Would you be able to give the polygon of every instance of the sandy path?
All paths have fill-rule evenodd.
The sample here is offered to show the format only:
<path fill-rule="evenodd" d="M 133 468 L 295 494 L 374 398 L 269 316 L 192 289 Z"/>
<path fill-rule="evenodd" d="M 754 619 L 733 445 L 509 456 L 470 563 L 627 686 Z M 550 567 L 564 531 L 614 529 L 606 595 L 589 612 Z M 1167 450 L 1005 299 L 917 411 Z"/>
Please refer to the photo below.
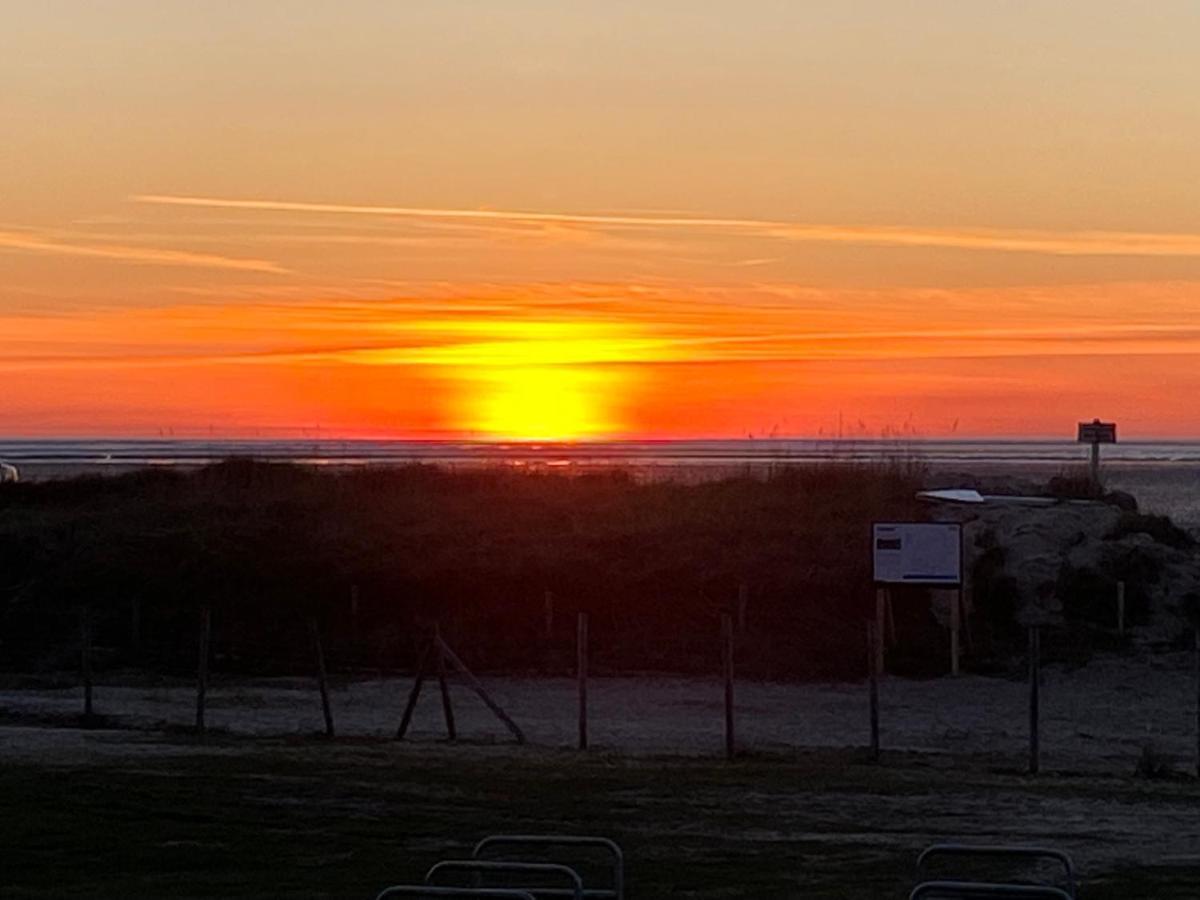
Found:
<path fill-rule="evenodd" d="M 1044 672 L 1042 737 L 1046 768 L 1131 774 L 1144 745 L 1150 744 L 1182 768 L 1191 767 L 1195 751 L 1195 689 L 1188 656 L 1181 654 L 1140 661 L 1107 659 L 1074 671 L 1051 667 Z M 881 686 L 882 738 L 885 749 L 966 754 L 995 754 L 1019 766 L 1027 751 L 1027 687 L 1022 681 L 969 676 L 920 681 L 889 677 Z M 717 680 L 673 677 L 593 678 L 590 687 L 590 731 L 594 748 L 628 754 L 718 755 L 722 750 L 722 690 Z M 868 736 L 867 695 L 863 684 L 798 684 L 739 682 L 736 689 L 738 745 L 757 750 L 865 746 Z M 209 727 L 244 736 L 281 736 L 316 733 L 323 728 L 319 700 L 313 684 L 302 678 L 215 683 L 209 693 Z M 523 729 L 532 745 L 551 748 L 572 746 L 576 727 L 575 684 L 568 678 L 483 678 L 486 687 Z M 331 693 L 338 736 L 385 737 L 394 733 L 411 682 L 403 678 L 340 682 Z M 194 695 L 191 686 L 97 686 L 96 710 L 136 729 L 187 728 L 194 719 Z M 73 715 L 83 707 L 80 689 L 0 691 L 0 709 L 12 714 Z M 460 736 L 470 741 L 508 742 L 508 733 L 463 683 L 451 687 Z M 425 686 L 410 735 L 416 743 L 443 737 L 440 703 L 435 684 Z M 0 728 L 0 756 L 4 755 L 4 736 L 14 730 Z"/>

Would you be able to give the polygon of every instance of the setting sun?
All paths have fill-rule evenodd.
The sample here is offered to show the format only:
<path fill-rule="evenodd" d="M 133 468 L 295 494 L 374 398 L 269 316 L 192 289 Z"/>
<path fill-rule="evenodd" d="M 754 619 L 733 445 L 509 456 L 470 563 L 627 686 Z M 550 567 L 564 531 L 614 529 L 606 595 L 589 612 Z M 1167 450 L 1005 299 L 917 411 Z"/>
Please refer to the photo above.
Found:
<path fill-rule="evenodd" d="M 628 431 L 629 423 L 623 413 L 637 379 L 636 365 L 678 358 L 677 341 L 645 334 L 633 326 L 579 319 L 469 318 L 457 319 L 410 318 L 383 324 L 380 330 L 420 342 L 416 347 L 353 350 L 341 355 L 344 360 L 371 366 L 407 366 L 420 368 L 448 386 L 457 401 L 445 410 L 449 431 L 502 440 L 570 440 L 611 437 Z"/>
<path fill-rule="evenodd" d="M 453 322 L 410 322 L 408 327 L 447 342 L 430 346 L 412 360 L 439 370 L 458 388 L 459 401 L 453 412 L 455 429 L 495 439 L 564 441 L 611 436 L 626 428 L 622 413 L 634 377 L 620 365 L 638 362 L 663 352 L 656 342 L 623 327 L 588 321 L 517 321 L 476 319 Z"/>
<path fill-rule="evenodd" d="M 299 436 L 459 439 L 823 437 L 852 422 L 859 436 L 904 429 L 929 437 L 1057 437 L 1078 416 L 1104 409 L 1130 437 L 1197 437 L 1200 425 L 1177 406 L 1200 389 L 1200 178 L 1200 117 L 1194 116 L 1196 3 L 1162 0 L 1144 17 L 1106 0 L 1102 12 L 1081 17 L 1073 4 L 942 4 L 926 24 L 907 3 L 871 1 L 860 28 L 852 4 L 691 4 L 509 4 L 399 3 L 321 3 L 161 4 L 19 4 L 0 35 L 5 93 L 0 238 L 0 432 L 36 437 Z"/>
<path fill-rule="evenodd" d="M 665 898 L 785 900 L 795 897 L 1200 900 L 1200 653 L 1200 0 L 777 0 L 617 2 L 389 0 L 0 0 L 0 840 L 4 897 L 158 898 Z"/>
<path fill-rule="evenodd" d="M 566 365 L 493 368 L 472 374 L 466 380 L 470 387 L 465 393 L 461 425 L 467 430 L 497 439 L 566 441 L 609 436 L 621 430 L 622 424 L 617 406 L 627 385 L 620 372 Z"/>

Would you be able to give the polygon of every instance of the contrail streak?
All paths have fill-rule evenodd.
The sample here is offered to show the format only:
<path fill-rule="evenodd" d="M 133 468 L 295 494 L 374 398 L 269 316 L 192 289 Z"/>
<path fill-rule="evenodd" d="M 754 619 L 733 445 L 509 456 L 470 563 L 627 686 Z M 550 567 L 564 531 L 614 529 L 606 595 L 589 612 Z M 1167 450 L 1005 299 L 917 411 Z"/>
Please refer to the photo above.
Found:
<path fill-rule="evenodd" d="M 1093 231 L 1053 231 L 1010 229 L 947 229 L 894 226 L 841 226 L 746 218 L 621 215 L 597 215 L 551 212 L 475 209 L 452 209 L 202 197 L 149 194 L 132 196 L 132 201 L 148 204 L 225 209 L 390 217 L 416 219 L 485 221 L 499 224 L 552 223 L 608 228 L 655 228 L 669 230 L 704 230 L 733 232 L 761 238 L 801 242 L 935 248 L 1077 256 L 1200 257 L 1200 234 Z"/>
<path fill-rule="evenodd" d="M 252 259 L 236 258 L 177 250 L 109 244 L 81 243 L 69 243 L 32 233 L 0 231 L 0 249 L 106 259 L 146 264 L 210 268 L 283 274 L 288 271 L 269 261 Z"/>

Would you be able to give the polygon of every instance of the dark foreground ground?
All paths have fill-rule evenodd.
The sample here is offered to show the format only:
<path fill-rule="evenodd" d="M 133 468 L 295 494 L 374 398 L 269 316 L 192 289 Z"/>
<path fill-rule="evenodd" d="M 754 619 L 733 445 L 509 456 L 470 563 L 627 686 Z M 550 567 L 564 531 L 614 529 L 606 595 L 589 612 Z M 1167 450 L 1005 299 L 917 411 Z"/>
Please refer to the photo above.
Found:
<path fill-rule="evenodd" d="M 904 898 L 912 886 L 912 863 L 919 848 L 935 839 L 1041 842 L 1063 846 L 1076 854 L 1085 878 L 1084 900 L 1195 898 L 1200 890 L 1200 839 L 1195 836 L 1200 785 L 1190 780 L 1156 781 L 1057 774 L 1032 779 L 984 757 L 892 756 L 876 767 L 851 750 L 724 762 L 668 759 L 626 759 L 494 746 L 398 745 L 390 742 L 224 741 L 112 733 L 86 735 L 66 729 L 0 728 L 0 895 L 6 898 L 370 898 L 386 884 L 415 879 L 439 857 L 463 855 L 472 841 L 492 831 L 593 832 L 617 838 L 628 852 L 631 900 L 655 898 Z"/>

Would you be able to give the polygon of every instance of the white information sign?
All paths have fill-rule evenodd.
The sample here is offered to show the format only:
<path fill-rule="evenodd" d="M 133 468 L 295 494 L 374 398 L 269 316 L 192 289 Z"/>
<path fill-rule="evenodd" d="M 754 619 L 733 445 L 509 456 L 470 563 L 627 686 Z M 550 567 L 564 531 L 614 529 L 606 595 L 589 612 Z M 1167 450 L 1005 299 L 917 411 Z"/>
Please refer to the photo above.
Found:
<path fill-rule="evenodd" d="M 962 574 L 961 553 L 961 526 L 957 524 L 933 523 L 875 523 L 873 532 L 874 579 L 876 583 L 956 586 L 961 583 Z"/>

